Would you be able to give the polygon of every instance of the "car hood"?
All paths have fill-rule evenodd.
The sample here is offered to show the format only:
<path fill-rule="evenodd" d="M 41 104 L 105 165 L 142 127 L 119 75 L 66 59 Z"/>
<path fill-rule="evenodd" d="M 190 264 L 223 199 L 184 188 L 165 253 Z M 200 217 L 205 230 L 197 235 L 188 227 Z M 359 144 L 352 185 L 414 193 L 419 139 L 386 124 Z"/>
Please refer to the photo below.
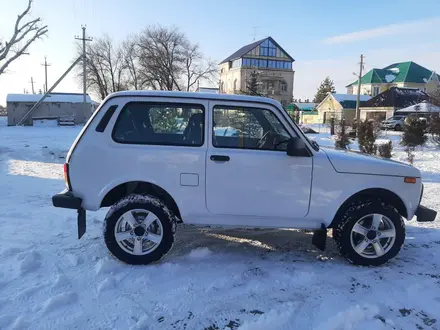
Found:
<path fill-rule="evenodd" d="M 346 150 L 338 150 L 330 148 L 320 148 L 326 153 L 329 160 L 337 172 L 344 173 L 378 175 L 395 176 L 400 176 L 421 177 L 420 171 L 416 168 L 407 164 L 383 158 Z"/>

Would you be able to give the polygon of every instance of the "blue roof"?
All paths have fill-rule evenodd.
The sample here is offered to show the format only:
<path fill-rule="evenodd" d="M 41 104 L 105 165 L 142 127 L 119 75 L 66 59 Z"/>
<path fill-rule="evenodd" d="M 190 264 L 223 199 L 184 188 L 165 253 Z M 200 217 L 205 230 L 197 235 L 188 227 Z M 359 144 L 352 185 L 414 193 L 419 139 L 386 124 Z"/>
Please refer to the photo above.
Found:
<path fill-rule="evenodd" d="M 259 45 L 267 39 L 268 39 L 284 52 L 292 62 L 295 61 L 273 38 L 269 37 L 268 37 L 254 42 L 250 44 L 244 46 L 238 50 L 221 62 L 219 63 L 221 64 L 240 58 L 246 54 Z"/>
<path fill-rule="evenodd" d="M 312 110 L 318 105 L 317 103 L 303 102 L 295 102 L 292 104 L 294 104 L 301 110 Z"/>

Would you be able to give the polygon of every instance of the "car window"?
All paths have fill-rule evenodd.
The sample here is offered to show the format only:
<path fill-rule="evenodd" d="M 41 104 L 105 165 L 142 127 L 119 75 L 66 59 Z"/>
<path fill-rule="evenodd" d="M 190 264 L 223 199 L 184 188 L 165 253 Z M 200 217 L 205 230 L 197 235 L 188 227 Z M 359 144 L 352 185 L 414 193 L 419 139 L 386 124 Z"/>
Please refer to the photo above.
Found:
<path fill-rule="evenodd" d="M 117 119 L 113 132 L 113 139 L 117 142 L 121 143 L 142 144 L 165 145 L 192 146 L 201 146 L 204 142 L 204 122 L 205 114 L 203 105 L 171 104 L 156 104 L 148 102 L 130 102 L 125 105 Z"/>
<path fill-rule="evenodd" d="M 272 111 L 258 108 L 219 106 L 213 107 L 213 146 L 219 148 L 234 148 L 285 151 L 290 136 L 283 125 Z"/>

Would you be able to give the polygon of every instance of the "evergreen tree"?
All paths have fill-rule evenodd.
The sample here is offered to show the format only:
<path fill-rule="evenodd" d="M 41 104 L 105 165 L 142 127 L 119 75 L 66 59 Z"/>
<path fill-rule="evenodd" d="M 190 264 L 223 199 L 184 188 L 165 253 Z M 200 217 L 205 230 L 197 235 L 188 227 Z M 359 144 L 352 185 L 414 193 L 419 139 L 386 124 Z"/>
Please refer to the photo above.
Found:
<path fill-rule="evenodd" d="M 349 144 L 351 143 L 348 132 L 347 131 L 347 125 L 345 119 L 346 118 L 341 117 L 340 121 L 338 123 L 336 131 L 335 143 L 335 147 L 341 149 L 348 149 Z"/>
<path fill-rule="evenodd" d="M 242 94 L 258 96 L 262 96 L 262 94 L 258 92 L 258 85 L 260 84 L 260 80 L 259 73 L 258 71 L 254 69 L 255 70 L 250 71 L 248 76 L 246 80 L 246 89 L 245 91 L 241 91 Z"/>
<path fill-rule="evenodd" d="M 329 92 L 332 93 L 336 93 L 334 82 L 328 77 L 326 77 L 321 83 L 314 98 L 314 103 L 318 103 L 322 102 Z"/>
<path fill-rule="evenodd" d="M 378 151 L 380 156 L 386 158 L 391 158 L 392 156 L 392 149 L 393 151 L 392 141 L 388 141 L 387 143 L 383 143 L 378 146 Z"/>
<path fill-rule="evenodd" d="M 364 121 L 360 120 L 358 127 L 358 139 L 360 150 L 363 153 L 371 154 L 375 154 L 377 148 L 375 144 L 378 133 L 378 129 L 377 128 L 372 120 L 365 119 Z"/>
<path fill-rule="evenodd" d="M 405 119 L 405 124 L 403 129 L 403 133 L 402 137 L 401 144 L 406 147 L 405 150 L 407 153 L 409 163 L 412 165 L 414 160 L 415 155 L 414 152 L 416 147 L 420 146 L 425 144 L 427 140 L 427 136 L 425 130 L 426 128 L 424 123 L 415 116 L 410 116 Z"/>

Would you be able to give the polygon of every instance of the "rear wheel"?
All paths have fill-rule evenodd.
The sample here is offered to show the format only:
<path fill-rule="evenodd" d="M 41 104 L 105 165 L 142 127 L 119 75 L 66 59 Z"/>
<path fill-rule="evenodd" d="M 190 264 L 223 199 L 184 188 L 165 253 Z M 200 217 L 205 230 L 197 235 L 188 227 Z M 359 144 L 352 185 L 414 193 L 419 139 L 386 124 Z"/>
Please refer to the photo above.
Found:
<path fill-rule="evenodd" d="M 115 257 L 124 262 L 130 264 L 148 264 L 157 261 L 170 250 L 173 244 L 176 225 L 175 217 L 162 201 L 153 196 L 132 195 L 124 198 L 114 205 L 109 211 L 105 220 L 104 237 L 106 245 L 109 250 Z"/>
<path fill-rule="evenodd" d="M 402 130 L 401 125 L 397 124 L 394 128 L 395 131 L 401 131 Z"/>
<path fill-rule="evenodd" d="M 352 204 L 344 213 L 341 219 L 333 228 L 333 236 L 340 254 L 353 264 L 369 266 L 377 266 L 383 264 L 398 254 L 405 239 L 405 227 L 403 219 L 398 212 L 393 206 L 378 200 L 364 200 Z"/>

